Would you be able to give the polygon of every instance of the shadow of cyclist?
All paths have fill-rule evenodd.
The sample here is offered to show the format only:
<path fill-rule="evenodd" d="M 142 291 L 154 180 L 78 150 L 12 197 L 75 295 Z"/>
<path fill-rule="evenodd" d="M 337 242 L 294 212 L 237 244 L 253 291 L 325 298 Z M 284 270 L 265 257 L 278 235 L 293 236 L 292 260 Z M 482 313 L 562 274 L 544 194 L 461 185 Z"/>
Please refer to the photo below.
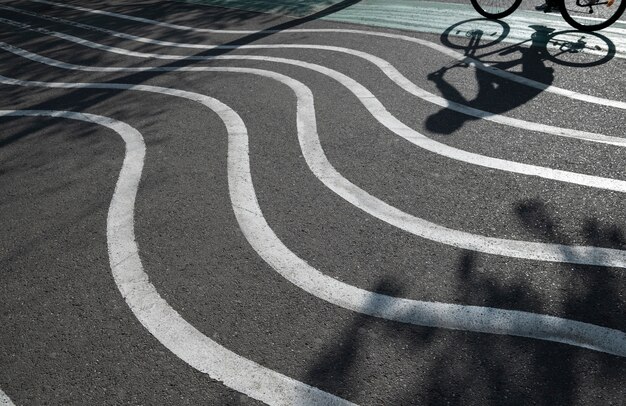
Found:
<path fill-rule="evenodd" d="M 477 96 L 472 100 L 466 99 L 455 87 L 445 80 L 444 76 L 447 71 L 456 67 L 468 67 L 465 62 L 448 67 L 444 67 L 428 75 L 428 79 L 434 82 L 444 98 L 452 101 L 495 114 L 500 114 L 522 105 L 538 95 L 543 90 L 522 85 L 479 69 L 475 69 L 478 91 Z M 534 25 L 535 33 L 531 35 L 532 44 L 528 47 L 523 47 L 518 44 L 504 49 L 499 55 L 505 55 L 517 52 L 521 54 L 520 58 L 509 61 L 502 62 L 492 65 L 502 70 L 507 70 L 516 66 L 521 66 L 521 76 L 549 85 L 554 81 L 554 69 L 545 65 L 548 55 L 546 45 L 550 36 L 554 29 L 543 26 Z M 445 108 L 427 118 L 425 125 L 427 129 L 436 133 L 451 134 L 460 128 L 466 121 L 478 119 L 477 118 Z M 464 54 L 474 57 L 474 51 L 479 45 L 483 33 L 480 29 L 469 32 L 470 43 Z"/>

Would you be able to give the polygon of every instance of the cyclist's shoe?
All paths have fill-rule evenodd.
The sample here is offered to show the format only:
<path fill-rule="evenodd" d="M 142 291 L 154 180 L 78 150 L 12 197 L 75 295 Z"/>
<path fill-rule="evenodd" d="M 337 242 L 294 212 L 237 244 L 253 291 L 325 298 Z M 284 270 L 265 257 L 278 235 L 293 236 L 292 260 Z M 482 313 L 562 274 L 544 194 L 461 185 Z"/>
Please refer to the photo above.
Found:
<path fill-rule="evenodd" d="M 545 3 L 535 7 L 536 10 L 538 11 L 542 11 L 545 13 L 555 12 L 559 12 L 560 11 L 560 7 L 557 5 L 552 5 Z"/>
<path fill-rule="evenodd" d="M 615 0 L 608 0 L 607 5 L 607 7 L 611 7 L 615 2 Z"/>

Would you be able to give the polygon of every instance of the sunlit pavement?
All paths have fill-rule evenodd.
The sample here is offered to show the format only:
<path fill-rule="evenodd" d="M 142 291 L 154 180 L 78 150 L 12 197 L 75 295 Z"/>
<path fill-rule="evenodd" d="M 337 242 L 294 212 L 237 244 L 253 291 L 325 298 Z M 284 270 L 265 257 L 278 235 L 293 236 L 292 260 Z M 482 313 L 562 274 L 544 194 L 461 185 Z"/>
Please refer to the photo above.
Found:
<path fill-rule="evenodd" d="M 558 15 L 534 12 L 530 2 L 501 22 L 484 20 L 467 3 L 396 0 L 248 1 L 225 0 L 108 2 L 23 0 L 0 3 L 0 175 L 1 181 L 0 404 L 146 404 L 575 405 L 620 405 L 626 397 L 625 247 L 623 197 L 626 187 L 622 159 L 624 112 L 624 23 L 596 33 L 576 33 Z"/>

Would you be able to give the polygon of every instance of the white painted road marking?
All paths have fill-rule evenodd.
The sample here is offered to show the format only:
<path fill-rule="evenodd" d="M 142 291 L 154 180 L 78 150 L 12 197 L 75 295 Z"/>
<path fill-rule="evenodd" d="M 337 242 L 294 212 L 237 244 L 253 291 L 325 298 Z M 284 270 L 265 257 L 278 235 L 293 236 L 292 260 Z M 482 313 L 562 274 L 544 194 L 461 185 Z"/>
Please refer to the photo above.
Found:
<path fill-rule="evenodd" d="M 220 49 L 315 49 L 342 53 L 358 57 L 373 64 L 392 81 L 402 89 L 415 96 L 427 102 L 474 117 L 517 128 L 553 135 L 618 146 L 626 146 L 626 139 L 591 132 L 565 128 L 527 121 L 480 110 L 467 105 L 455 102 L 436 95 L 421 88 L 407 78 L 389 62 L 381 58 L 362 51 L 341 47 L 323 45 L 303 44 L 240 45 L 212 45 L 181 43 L 168 41 L 162 41 L 128 34 L 76 22 L 56 17 L 52 17 L 8 6 L 0 6 L 0 9 L 4 9 L 46 20 L 53 21 L 91 31 L 101 32 L 119 38 L 156 45 L 205 50 Z M 50 31 L 30 26 L 32 29 L 50 36 Z M 71 36 L 62 39 L 77 38 Z M 7 22 L 12 20 L 1 20 Z"/>
<path fill-rule="evenodd" d="M 220 116 L 227 127 L 229 144 L 228 162 L 229 190 L 237 219 L 244 234 L 259 255 L 288 280 L 317 297 L 348 309 L 374 316 L 413 324 L 496 334 L 506 334 L 564 343 L 626 357 L 626 334 L 620 331 L 590 324 L 534 313 L 395 298 L 363 290 L 340 282 L 323 274 L 290 251 L 278 238 L 265 220 L 258 204 L 250 172 L 247 130 L 239 116 L 224 104 L 210 97 L 180 90 L 150 86 L 123 84 L 85 84 L 26 82 L 3 78 L 6 84 L 68 88 L 104 88 L 149 91 L 194 100 L 210 108 Z M 105 125 L 120 134 L 126 141 L 126 154 L 110 207 L 107 225 L 107 233 L 112 271 L 122 295 L 143 325 L 169 349 L 195 368 L 239 391 L 269 404 L 350 404 L 349 402 L 270 370 L 231 352 L 208 338 L 189 324 L 160 297 L 143 270 L 134 238 L 134 202 L 142 170 L 145 147 L 140 134 L 127 125 L 105 117 L 71 112 L 29 111 L 0 111 L 1 115 L 51 115 Z M 311 90 L 293 79 L 275 72 L 243 68 L 221 68 L 183 69 L 174 67 L 167 71 L 217 71 L 256 74 L 278 80 L 293 89 L 298 98 L 297 121 L 299 141 L 307 163 L 315 175 L 328 187 L 356 206 L 381 219 L 387 216 L 401 225 L 408 219 L 397 216 L 406 215 L 410 221 L 425 221 L 408 215 L 371 196 L 342 177 L 325 158 L 316 130 L 314 101 Z M 610 260 L 623 264 L 622 251 L 591 247 L 570 247 L 551 244 L 540 244 L 526 249 L 545 247 L 554 251 L 540 253 L 544 258 L 554 255 L 595 264 L 612 266 Z M 363 86 L 344 75 L 343 81 L 364 104 Z M 376 99 L 384 113 L 367 106 L 372 114 L 381 114 L 389 122 L 383 106 Z M 139 68 L 143 71 L 166 71 L 162 68 Z M 505 243 L 538 244 L 499 239 Z M 452 239 L 458 237 L 459 231 L 449 230 Z M 97 123 L 95 117 L 106 121 Z M 0 390 L 0 405 L 3 394 Z"/>
<path fill-rule="evenodd" d="M 411 215 L 391 206 L 354 185 L 335 170 L 325 157 L 316 131 L 307 134 L 301 145 L 307 145 L 311 148 L 302 148 L 310 168 L 325 185 L 345 199 L 371 215 L 381 220 L 420 237 L 461 248 L 490 254 L 553 262 L 562 262 L 626 268 L 626 251 L 606 248 L 550 244 L 494 238 L 450 229 Z M 37 55 L 21 49 L 0 43 L 0 49 L 4 49 L 38 62 L 67 69 L 89 70 L 98 69 L 114 69 L 119 72 L 128 71 L 161 71 L 165 72 L 188 71 L 201 72 L 222 71 L 222 68 L 204 67 L 173 67 L 139 68 L 104 67 L 96 68 L 70 64 Z M 313 146 L 317 152 L 307 154 Z M 314 111 L 306 113 L 314 117 Z"/>
<path fill-rule="evenodd" d="M 556 262 L 563 262 L 603 266 L 626 267 L 626 251 L 596 247 L 570 246 L 493 238 L 450 229 L 408 214 L 370 195 L 340 175 L 327 160 L 317 137 L 317 131 L 306 139 L 317 139 L 309 145 L 319 145 L 315 154 L 305 154 L 309 167 L 326 186 L 354 205 L 381 220 L 420 237 L 461 248 L 485 253 L 527 259 Z M 207 67 L 160 67 L 152 68 L 134 67 L 130 68 L 114 67 L 89 67 L 70 64 L 37 55 L 21 49 L 0 43 L 0 49 L 4 49 L 38 62 L 67 69 L 97 71 L 112 69 L 117 72 L 132 71 L 181 71 L 208 72 L 222 69 Z M 591 183 L 585 186 L 604 188 L 612 183 L 616 183 L 622 187 L 617 191 L 626 191 L 626 182 L 561 171 L 529 165 L 521 164 L 536 170 L 542 170 L 542 177 L 548 177 L 563 172 L 570 178 L 585 177 L 599 180 L 595 184 Z M 338 74 L 348 80 L 348 87 L 355 83 L 352 92 L 360 98 L 363 104 L 374 102 L 370 99 L 376 98 L 360 85 L 343 75 Z M 516 163 L 504 160 L 497 160 L 502 162 L 502 166 Z M 397 133 L 403 129 L 397 130 L 391 126 L 387 127 Z M 380 112 L 385 107 L 381 107 L 372 113 Z M 460 151 L 450 147 L 453 151 Z"/>
<path fill-rule="evenodd" d="M 14 404 L 8 396 L 0 389 L 0 406 L 15 406 Z"/>
<path fill-rule="evenodd" d="M 537 177 L 589 187 L 626 193 L 626 181 L 549 168 L 481 155 L 452 147 L 429 138 L 409 127 L 392 115 L 368 89 L 353 79 L 339 72 L 323 66 L 303 61 L 276 57 L 231 55 L 186 57 L 177 55 L 168 55 L 130 51 L 93 42 L 76 37 L 47 30 L 34 29 L 88 47 L 127 56 L 172 60 L 251 60 L 281 63 L 313 70 L 336 80 L 354 94 L 361 103 L 380 124 L 401 137 L 419 147 L 428 151 L 454 160 L 501 171 Z M 113 72 L 132 71 L 136 72 L 157 71 L 172 71 L 166 67 L 149 68 L 145 67 L 100 67 L 68 64 L 40 56 L 33 59 L 34 55 L 1 42 L 0 47 L 30 59 L 41 61 L 46 60 L 49 65 L 72 69 L 77 69 L 96 72 Z M 202 71 L 202 67 L 178 67 L 175 71 Z M 8 20 L 0 18 L 0 22 Z"/>
<path fill-rule="evenodd" d="M 240 392 L 271 405 L 289 406 L 298 404 L 317 405 L 352 405 L 352 403 L 271 370 L 238 355 L 211 340 L 187 322 L 159 295 L 142 266 L 134 233 L 134 204 L 142 172 L 145 153 L 145 146 L 142 135 L 129 125 L 111 118 L 91 114 L 66 111 L 34 110 L 0 110 L 0 117 L 52 117 L 76 120 L 100 125 L 109 128 L 121 136 L 125 143 L 125 156 L 108 212 L 107 225 L 107 240 L 111 270 L 117 286 L 132 312 L 148 331 L 177 356 L 196 369 Z M 205 96 L 202 103 L 218 114 L 226 126 L 230 138 L 247 137 L 245 125 L 237 114 L 221 102 Z"/>
<path fill-rule="evenodd" d="M 494 67 L 445 47 L 439 44 L 405 35 L 352 29 L 297 29 L 275 30 L 224 30 L 199 28 L 163 22 L 155 20 L 100 10 L 96 10 L 78 6 L 42 0 L 30 0 L 30 1 L 102 15 L 180 30 L 202 33 L 231 34 L 258 34 L 263 33 L 276 34 L 311 33 L 332 33 L 337 34 L 341 33 L 380 37 L 394 39 L 409 42 L 430 48 L 456 60 L 498 76 L 524 85 L 572 99 L 600 105 L 604 107 L 616 108 L 626 110 L 626 102 L 588 95 L 532 80 Z"/>
<path fill-rule="evenodd" d="M 236 113 L 224 105 L 213 105 L 219 101 L 204 95 L 175 89 L 143 85 L 100 83 L 53 83 L 21 81 L 0 76 L 0 82 L 12 85 L 58 88 L 96 88 L 136 90 L 164 94 L 184 98 L 201 103 L 215 111 L 226 124 L 229 136 L 228 171 L 230 195 L 237 220 L 245 236 L 258 254 L 280 274 L 298 287 L 321 299 L 353 311 L 390 320 L 424 326 L 487 333 L 519 336 L 563 343 L 626 357 L 626 334 L 618 330 L 551 316 L 519 311 L 397 298 L 360 289 L 329 277 L 311 266 L 287 248 L 275 234 L 265 219 L 257 200 L 251 176 L 248 149 L 248 136 L 243 123 Z M 250 68 L 225 68 L 211 68 L 215 71 L 255 74 L 278 80 L 293 89 L 298 97 L 298 113 L 297 126 L 299 135 L 303 135 L 309 126 L 315 131 L 313 96 L 310 90 L 300 82 L 279 73 Z M 126 212 L 123 218 L 132 220 L 133 213 Z M 307 143 L 306 137 L 300 136 L 301 143 Z M 303 144 L 303 151 L 308 148 Z"/>

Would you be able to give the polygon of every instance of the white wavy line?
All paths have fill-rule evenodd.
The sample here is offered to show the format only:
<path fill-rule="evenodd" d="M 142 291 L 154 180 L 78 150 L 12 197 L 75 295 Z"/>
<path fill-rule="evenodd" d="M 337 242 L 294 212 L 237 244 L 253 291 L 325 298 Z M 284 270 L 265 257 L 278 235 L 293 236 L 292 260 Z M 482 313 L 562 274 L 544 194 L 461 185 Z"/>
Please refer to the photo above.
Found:
<path fill-rule="evenodd" d="M 490 254 L 542 261 L 575 263 L 589 265 L 619 267 L 626 268 L 626 251 L 607 248 L 550 244 L 494 238 L 450 229 L 411 215 L 400 210 L 369 194 L 343 177 L 328 161 L 320 144 L 316 130 L 311 132 L 305 129 L 306 137 L 302 137 L 303 152 L 310 169 L 325 185 L 343 198 L 367 213 L 398 228 L 420 237 L 461 248 Z M 23 50 L 9 49 L 13 52 L 45 64 L 67 68 L 67 64 L 27 52 Z M 224 71 L 223 68 L 203 67 L 189 67 L 195 71 L 209 72 Z M 307 121 L 313 130 L 315 127 L 315 112 L 312 108 L 305 117 L 311 116 Z M 188 70 L 174 67 L 161 67 L 152 69 L 159 71 L 183 71 Z M 114 68 L 118 71 L 127 69 L 133 71 L 139 68 Z M 76 69 L 83 69 L 78 65 L 69 65 Z"/>
<path fill-rule="evenodd" d="M 436 43 L 405 35 L 352 29 L 297 29 L 275 30 L 224 30 L 200 28 L 168 23 L 150 19 L 100 10 L 96 10 L 78 6 L 42 0 L 28 0 L 34 2 L 83 11 L 88 13 L 97 14 L 180 30 L 203 33 L 234 34 L 280 34 L 303 33 L 339 33 L 372 36 L 394 39 L 409 42 L 430 48 L 451 58 L 465 63 L 476 68 L 506 79 L 531 87 L 572 99 L 600 105 L 606 107 L 618 108 L 626 110 L 626 102 L 589 95 L 561 88 L 553 85 L 549 85 L 502 70 L 473 58 L 469 57 Z"/>
<path fill-rule="evenodd" d="M 295 404 L 352 405 L 352 403 L 271 370 L 240 356 L 211 340 L 186 321 L 160 296 L 143 269 L 134 235 L 134 204 L 142 172 L 145 153 L 145 146 L 142 135 L 135 129 L 127 124 L 110 118 L 91 114 L 66 111 L 34 110 L 0 110 L 0 117 L 17 116 L 38 116 L 64 118 L 97 124 L 109 128 L 121 136 L 125 143 L 125 156 L 109 209 L 107 221 L 107 240 L 111 269 L 116 285 L 135 316 L 147 330 L 167 348 L 192 367 L 233 389 L 268 404 L 290 406 Z M 217 100 L 204 96 L 202 103 L 219 115 L 226 125 L 230 138 L 247 137 L 246 128 L 239 116 L 227 106 Z"/>
<path fill-rule="evenodd" d="M 397 298 L 360 289 L 334 279 L 320 272 L 287 248 L 276 235 L 266 221 L 257 200 L 251 175 L 247 133 L 244 125 L 236 113 L 215 99 L 196 93 L 175 89 L 144 85 L 101 83 L 53 83 L 24 81 L 0 77 L 1 82 L 12 85 L 60 88 L 99 88 L 144 91 L 180 97 L 200 103 L 214 110 L 226 124 L 229 137 L 228 158 L 228 170 L 229 192 L 238 223 L 246 238 L 258 254 L 281 275 L 303 290 L 321 299 L 344 308 L 372 316 L 416 325 L 494 334 L 518 336 L 562 343 L 626 357 L 626 334 L 618 330 L 562 318 L 520 311 Z M 251 68 L 225 68 L 211 68 L 217 71 L 254 74 L 271 78 L 289 86 L 297 95 L 297 128 L 303 151 L 308 151 L 309 159 L 318 159 L 321 166 L 325 157 L 313 156 L 322 152 L 321 147 L 313 145 L 317 142 L 313 94 L 305 85 L 284 75 L 274 72 Z M 115 259 L 110 262 L 124 266 L 141 266 L 134 240 L 132 225 L 134 195 L 116 200 L 118 205 L 127 204 L 123 211 L 119 210 L 119 217 L 126 228 L 114 246 Z M 132 277 L 123 280 L 143 280 L 135 269 Z M 138 184 L 140 172 L 135 176 Z M 174 336 L 171 341 L 177 342 Z"/>
<path fill-rule="evenodd" d="M 474 117 L 517 128 L 565 137 L 618 146 L 626 146 L 626 139 L 585 131 L 564 128 L 531 122 L 484 111 L 440 97 L 421 88 L 407 78 L 390 63 L 386 60 L 368 53 L 348 48 L 322 45 L 300 44 L 246 45 L 212 45 L 183 43 L 157 40 L 119 32 L 72 21 L 57 17 L 48 16 L 8 6 L 0 6 L 0 8 L 46 20 L 57 22 L 87 30 L 101 32 L 119 38 L 156 45 L 205 50 L 222 49 L 315 49 L 343 53 L 363 59 L 373 64 L 392 81 L 402 89 L 419 98 L 430 103 Z M 34 30 L 38 30 L 38 28 L 30 26 Z"/>
<path fill-rule="evenodd" d="M 356 96 L 361 103 L 377 121 L 394 133 L 417 146 L 430 152 L 458 161 L 497 170 L 569 183 L 600 189 L 622 192 L 626 192 L 626 181 L 606 178 L 527 164 L 508 160 L 490 157 L 458 149 L 433 140 L 414 130 L 393 116 L 369 90 L 353 79 L 339 72 L 323 66 L 303 61 L 276 57 L 237 55 L 203 56 L 186 57 L 177 55 L 167 55 L 130 51 L 93 42 L 69 35 L 38 28 L 27 28 L 92 48 L 128 56 L 172 60 L 196 60 L 200 61 L 221 60 L 250 60 L 281 63 L 312 70 L 332 78 L 340 83 Z M 98 67 L 68 64 L 63 62 L 56 61 L 56 66 L 72 69 L 78 69 L 88 71 L 113 72 L 130 71 L 140 72 L 149 70 L 158 72 L 160 68 L 135 67 L 131 68 L 115 67 Z M 0 47 L 30 59 L 39 61 L 46 60 L 48 64 L 54 65 L 54 60 L 32 54 L 0 42 Z M 201 71 L 202 67 L 178 67 L 176 71 Z M 28 26 L 28 24 L 13 22 L 15 24 Z"/>
<path fill-rule="evenodd" d="M 556 262 L 563 262 L 602 266 L 626 267 L 626 251 L 598 247 L 570 246 L 493 238 L 450 229 L 411 215 L 400 210 L 369 194 L 346 179 L 330 164 L 324 154 L 316 131 L 306 135 L 302 143 L 309 148 L 303 148 L 303 153 L 310 168 L 325 185 L 343 198 L 367 213 L 394 226 L 420 237 L 461 248 L 491 254 L 526 259 Z M 0 42 L 0 48 L 5 49 L 38 62 L 67 69 L 91 70 L 87 67 L 68 64 L 37 55 L 11 46 L 6 47 Z M 204 72 L 223 71 L 223 68 L 199 67 L 118 68 L 114 67 L 115 71 L 167 71 L 200 71 Z M 311 126 L 315 124 L 315 112 L 312 108 L 308 113 L 312 118 L 308 120 Z"/>
<path fill-rule="evenodd" d="M 0 389 L 0 406 L 15 406 L 11 399 Z"/>

